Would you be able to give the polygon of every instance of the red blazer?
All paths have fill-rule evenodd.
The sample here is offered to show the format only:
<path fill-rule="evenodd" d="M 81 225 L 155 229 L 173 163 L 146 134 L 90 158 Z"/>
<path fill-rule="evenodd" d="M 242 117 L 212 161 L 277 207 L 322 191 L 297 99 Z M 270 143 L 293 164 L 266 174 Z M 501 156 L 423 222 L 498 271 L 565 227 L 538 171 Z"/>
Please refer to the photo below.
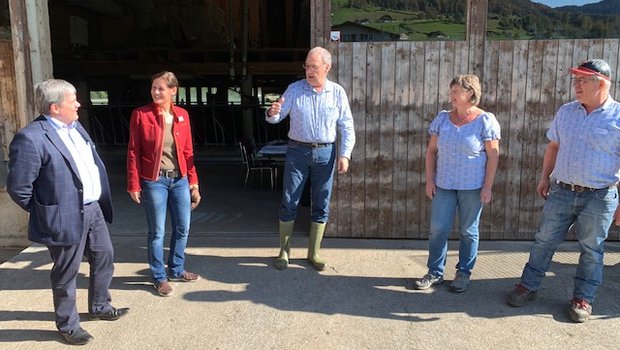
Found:
<path fill-rule="evenodd" d="M 135 109 L 132 114 L 130 122 L 130 133 L 127 157 L 127 192 L 141 192 L 140 179 L 155 181 L 159 175 L 163 143 L 163 132 L 164 128 L 163 114 L 159 114 L 160 108 L 154 104 L 150 104 Z M 187 111 L 179 107 L 173 105 L 171 112 L 174 116 L 172 129 L 177 153 L 179 169 L 183 177 L 188 175 L 189 185 L 199 184 L 194 161 L 193 144 L 189 117 Z"/>

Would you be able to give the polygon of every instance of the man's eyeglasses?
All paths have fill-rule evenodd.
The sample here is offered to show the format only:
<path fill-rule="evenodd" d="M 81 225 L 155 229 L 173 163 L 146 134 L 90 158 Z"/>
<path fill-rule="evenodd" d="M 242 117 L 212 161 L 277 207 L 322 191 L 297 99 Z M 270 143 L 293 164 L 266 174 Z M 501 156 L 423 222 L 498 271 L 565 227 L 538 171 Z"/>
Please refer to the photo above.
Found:
<path fill-rule="evenodd" d="M 578 85 L 582 85 L 590 81 L 595 81 L 599 80 L 598 78 L 594 77 L 582 78 L 572 77 L 571 80 L 573 84 Z"/>
<path fill-rule="evenodd" d="M 313 65 L 309 65 L 303 64 L 302 66 L 304 70 L 310 70 L 315 72 L 319 70 L 319 68 L 326 65 L 327 64 L 318 65 L 320 66 Z"/>

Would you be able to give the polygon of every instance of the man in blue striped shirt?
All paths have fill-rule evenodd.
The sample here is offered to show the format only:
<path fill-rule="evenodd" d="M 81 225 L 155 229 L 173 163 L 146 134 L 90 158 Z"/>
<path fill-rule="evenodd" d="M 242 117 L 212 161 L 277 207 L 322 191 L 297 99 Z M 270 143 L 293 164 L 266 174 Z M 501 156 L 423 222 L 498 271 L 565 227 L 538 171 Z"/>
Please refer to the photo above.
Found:
<path fill-rule="evenodd" d="M 574 225 L 581 253 L 574 281 L 573 297 L 570 302 L 569 315 L 574 322 L 584 322 L 589 319 L 598 286 L 602 283 L 604 245 L 611 223 L 620 224 L 617 185 L 620 179 L 620 103 L 613 100 L 609 93 L 611 82 L 611 71 L 609 65 L 601 59 L 592 59 L 570 70 L 577 99 L 560 107 L 546 135 L 550 141 L 545 152 L 541 179 L 537 187 L 538 194 L 546 200 L 543 210 L 542 223 L 519 283 L 507 298 L 508 305 L 519 307 L 536 298 L 537 291 L 550 265 L 553 254 L 571 226 Z"/>
<path fill-rule="evenodd" d="M 286 269 L 289 263 L 290 249 L 290 242 L 299 202 L 306 181 L 310 180 L 312 201 L 311 212 L 311 223 L 307 258 L 318 271 L 324 270 L 326 262 L 318 255 L 329 213 L 329 203 L 332 189 L 334 168 L 336 163 L 339 175 L 347 172 L 355 139 L 352 115 L 346 93 L 341 86 L 327 79 L 331 66 L 331 54 L 323 47 L 315 47 L 309 51 L 303 66 L 306 78 L 291 84 L 278 101 L 274 102 L 266 112 L 266 120 L 270 123 L 278 123 L 290 115 L 289 141 L 284 169 L 283 188 L 283 196 L 279 215 L 280 253 L 274 264 L 277 269 Z M 339 147 L 334 146 L 339 133 Z"/>

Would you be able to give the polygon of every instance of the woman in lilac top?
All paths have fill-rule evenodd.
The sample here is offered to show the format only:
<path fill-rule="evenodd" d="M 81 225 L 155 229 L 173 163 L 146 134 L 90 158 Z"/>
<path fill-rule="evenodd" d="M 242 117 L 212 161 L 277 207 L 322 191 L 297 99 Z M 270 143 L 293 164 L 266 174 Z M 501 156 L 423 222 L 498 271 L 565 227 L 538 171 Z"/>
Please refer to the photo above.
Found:
<path fill-rule="evenodd" d="M 478 227 L 483 205 L 489 203 L 499 158 L 500 127 L 494 115 L 479 108 L 481 89 L 478 77 L 474 75 L 461 75 L 454 78 L 450 84 L 450 101 L 453 108 L 449 111 L 441 111 L 431 123 L 429 129 L 430 139 L 426 154 L 426 195 L 431 201 L 431 213 L 429 243 L 428 274 L 415 282 L 416 289 L 427 289 L 433 285 L 442 283 L 447 255 L 448 240 L 457 211 L 459 216 L 460 245 L 456 276 L 449 288 L 454 292 L 464 292 L 470 283 L 470 276 L 476 260 L 478 247 Z"/>

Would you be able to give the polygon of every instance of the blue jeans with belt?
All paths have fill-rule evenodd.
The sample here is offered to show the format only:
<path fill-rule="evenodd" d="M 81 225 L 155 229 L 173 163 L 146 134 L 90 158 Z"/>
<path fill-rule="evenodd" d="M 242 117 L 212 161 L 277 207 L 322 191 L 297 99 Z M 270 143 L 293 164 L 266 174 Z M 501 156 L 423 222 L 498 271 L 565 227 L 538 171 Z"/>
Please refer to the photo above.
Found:
<path fill-rule="evenodd" d="M 148 260 L 153 281 L 158 282 L 166 281 L 168 276 L 172 278 L 180 276 L 184 271 L 185 252 L 190 228 L 191 212 L 191 203 L 189 185 L 187 177 L 171 178 L 160 176 L 157 181 L 151 181 L 141 180 L 142 189 L 141 200 L 146 212 L 148 231 Z M 170 249 L 168 259 L 168 275 L 165 270 L 164 260 L 164 245 L 166 217 L 167 211 L 170 213 L 172 231 L 170 241 Z"/>
<path fill-rule="evenodd" d="M 335 160 L 335 147 L 331 144 L 322 145 L 318 147 L 303 145 L 290 141 L 288 145 L 284 169 L 283 186 L 283 196 L 280 209 L 280 221 L 291 221 L 296 219 L 297 209 L 306 181 L 310 179 L 311 191 L 311 222 L 326 223 L 329 215 L 329 205 L 332 189 Z"/>
<path fill-rule="evenodd" d="M 541 227 L 535 237 L 535 242 L 530 252 L 529 260 L 524 269 L 521 278 L 521 284 L 530 290 L 537 290 L 550 265 L 553 256 L 559 244 L 563 242 L 566 234 L 571 225 L 575 226 L 579 246 L 581 252 L 574 281 L 573 297 L 583 299 L 591 303 L 595 300 L 597 287 L 602 283 L 604 246 L 618 201 L 618 193 L 615 187 L 583 192 L 575 192 L 563 188 L 552 182 L 549 195 L 544 205 Z"/>
<path fill-rule="evenodd" d="M 435 195 L 431 203 L 431 210 L 429 242 L 428 273 L 437 276 L 443 276 L 447 257 L 448 240 L 455 218 L 456 213 L 458 208 L 459 220 L 460 245 L 459 252 L 459 260 L 457 266 L 458 271 L 469 276 L 476 262 L 479 243 L 479 222 L 483 206 L 480 197 L 481 189 L 471 190 L 454 190 L 437 187 Z"/>

